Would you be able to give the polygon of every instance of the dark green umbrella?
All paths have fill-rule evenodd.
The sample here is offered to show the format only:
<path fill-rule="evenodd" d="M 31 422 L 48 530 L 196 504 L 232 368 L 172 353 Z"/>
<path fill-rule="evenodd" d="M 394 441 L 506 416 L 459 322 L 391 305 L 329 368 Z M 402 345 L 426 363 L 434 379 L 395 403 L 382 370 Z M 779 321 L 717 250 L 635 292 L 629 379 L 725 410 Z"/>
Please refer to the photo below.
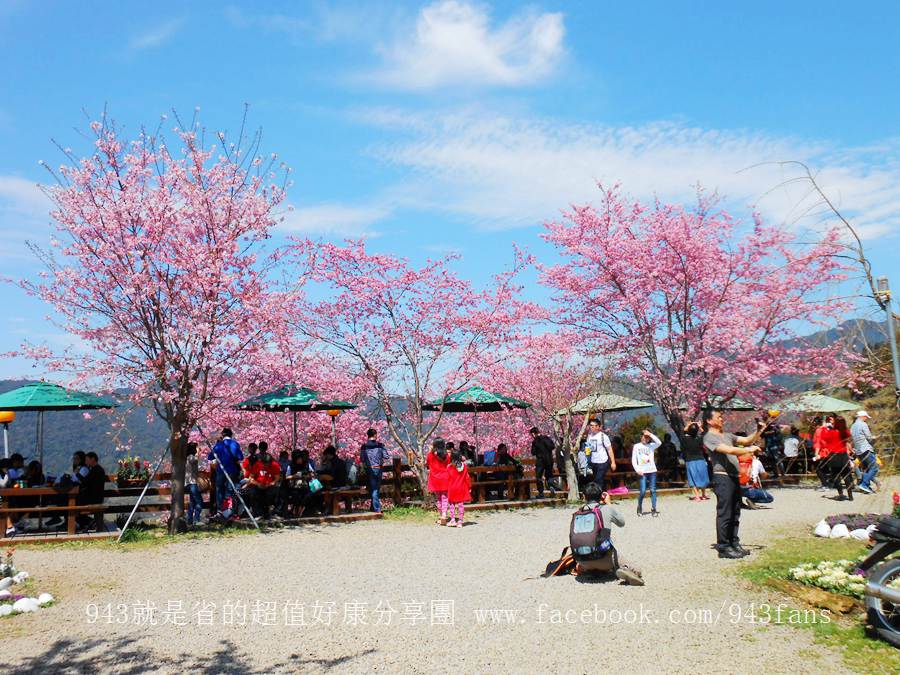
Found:
<path fill-rule="evenodd" d="M 292 448 L 296 450 L 297 424 L 296 412 L 302 412 L 319 411 L 328 412 L 331 418 L 332 426 L 332 440 L 336 446 L 336 436 L 335 415 L 329 411 L 339 411 L 355 409 L 356 405 L 345 401 L 337 400 L 323 400 L 318 392 L 308 388 L 295 385 L 285 385 L 277 390 L 250 398 L 236 405 L 234 409 L 246 411 L 283 412 L 292 412 Z"/>
<path fill-rule="evenodd" d="M 494 412 L 513 409 L 525 409 L 531 407 L 529 403 L 497 393 L 487 391 L 477 385 L 423 405 L 423 410 L 430 411 L 440 411 L 452 413 L 474 413 L 474 431 L 476 447 L 478 447 L 477 426 L 477 412 Z"/>
<path fill-rule="evenodd" d="M 40 460 L 43 465 L 43 412 L 49 411 L 108 409 L 117 407 L 116 403 L 109 399 L 92 394 L 70 390 L 55 384 L 40 382 L 23 386 L 0 395 L 0 410 L 11 411 L 38 411 L 36 434 Z"/>

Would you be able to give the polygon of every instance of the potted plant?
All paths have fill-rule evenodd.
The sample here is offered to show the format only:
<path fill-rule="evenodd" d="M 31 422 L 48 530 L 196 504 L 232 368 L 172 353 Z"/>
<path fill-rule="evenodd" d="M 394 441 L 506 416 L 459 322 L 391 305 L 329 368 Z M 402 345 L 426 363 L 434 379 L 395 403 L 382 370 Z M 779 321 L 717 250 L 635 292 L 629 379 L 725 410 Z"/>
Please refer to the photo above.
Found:
<path fill-rule="evenodd" d="M 116 478 L 117 485 L 120 487 L 140 487 L 147 483 L 150 479 L 150 462 L 141 460 L 139 456 L 132 457 L 128 456 L 118 460 L 118 466 Z"/>

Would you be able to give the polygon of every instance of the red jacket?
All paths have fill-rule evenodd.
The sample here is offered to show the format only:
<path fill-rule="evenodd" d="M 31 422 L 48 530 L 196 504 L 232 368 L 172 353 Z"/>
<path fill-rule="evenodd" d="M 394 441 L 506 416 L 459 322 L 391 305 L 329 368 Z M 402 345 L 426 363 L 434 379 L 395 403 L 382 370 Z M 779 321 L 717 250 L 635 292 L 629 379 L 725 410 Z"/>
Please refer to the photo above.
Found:
<path fill-rule="evenodd" d="M 459 470 L 457 464 L 450 464 L 447 469 L 448 481 L 448 499 L 450 503 L 458 503 L 471 501 L 471 495 L 470 488 L 471 482 L 467 464 L 463 461 L 461 470 Z"/>
<path fill-rule="evenodd" d="M 448 490 L 448 475 L 447 468 L 450 462 L 449 453 L 443 461 L 431 450 L 427 457 L 427 464 L 429 472 L 427 487 L 430 492 L 444 492 Z"/>

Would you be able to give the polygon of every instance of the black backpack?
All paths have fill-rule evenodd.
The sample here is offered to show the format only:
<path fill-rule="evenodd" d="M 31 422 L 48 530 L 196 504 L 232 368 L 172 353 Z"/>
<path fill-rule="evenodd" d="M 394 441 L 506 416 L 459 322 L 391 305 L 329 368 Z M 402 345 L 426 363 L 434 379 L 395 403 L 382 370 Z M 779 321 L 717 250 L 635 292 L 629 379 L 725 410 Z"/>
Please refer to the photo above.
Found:
<path fill-rule="evenodd" d="M 599 506 L 590 507 L 586 505 L 572 514 L 570 526 L 570 548 L 575 561 L 595 560 L 604 557 L 612 548 L 610 528 L 605 527 Z"/>

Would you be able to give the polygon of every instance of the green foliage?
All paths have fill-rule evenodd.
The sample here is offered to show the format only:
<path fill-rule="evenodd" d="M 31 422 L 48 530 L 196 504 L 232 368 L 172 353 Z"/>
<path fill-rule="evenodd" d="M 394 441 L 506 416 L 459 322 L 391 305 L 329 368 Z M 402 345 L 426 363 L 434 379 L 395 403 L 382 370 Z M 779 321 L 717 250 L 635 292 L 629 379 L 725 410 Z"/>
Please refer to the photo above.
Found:
<path fill-rule="evenodd" d="M 622 438 L 625 450 L 625 454 L 630 456 L 632 446 L 640 440 L 643 430 L 648 428 L 662 440 L 665 430 L 656 425 L 654 416 L 647 413 L 643 413 L 636 416 L 627 422 L 623 423 L 616 432 Z"/>

